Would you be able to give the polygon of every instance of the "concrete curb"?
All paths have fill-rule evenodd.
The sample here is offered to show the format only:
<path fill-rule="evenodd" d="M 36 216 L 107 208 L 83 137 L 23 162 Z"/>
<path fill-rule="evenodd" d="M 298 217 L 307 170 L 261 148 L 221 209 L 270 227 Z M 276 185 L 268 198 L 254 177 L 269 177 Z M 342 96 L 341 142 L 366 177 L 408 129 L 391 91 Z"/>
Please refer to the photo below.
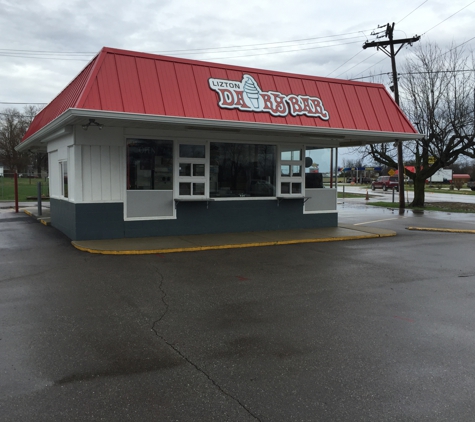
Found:
<path fill-rule="evenodd" d="M 409 227 L 405 228 L 408 230 L 419 231 L 426 231 L 441 232 L 454 233 L 458 233 L 475 234 L 475 230 L 463 229 L 456 229 L 438 228 L 434 228 L 414 227 Z"/>
<path fill-rule="evenodd" d="M 301 239 L 292 239 L 256 242 L 232 243 L 226 243 L 210 245 L 199 245 L 179 247 L 173 247 L 150 249 L 141 249 L 137 248 L 125 249 L 114 249 L 111 247 L 106 248 L 99 246 L 101 241 L 71 241 L 72 245 L 79 250 L 86 252 L 95 254 L 114 255 L 134 255 L 157 254 L 175 253 L 184 252 L 194 252 L 214 250 L 236 249 L 256 247 L 276 246 L 311 243 L 317 243 L 341 241 L 369 239 L 389 237 L 395 237 L 396 233 L 388 230 L 376 229 L 365 230 L 355 229 L 348 225 L 344 227 L 361 233 L 349 236 L 316 237 Z M 93 242 L 98 242 L 96 247 L 92 247 Z M 134 239 L 129 239 L 132 244 Z"/>
<path fill-rule="evenodd" d="M 49 217 L 38 217 L 33 213 L 26 209 L 22 209 L 21 211 L 22 211 L 29 216 L 35 218 L 42 224 L 46 226 L 50 226 L 51 225 Z"/>

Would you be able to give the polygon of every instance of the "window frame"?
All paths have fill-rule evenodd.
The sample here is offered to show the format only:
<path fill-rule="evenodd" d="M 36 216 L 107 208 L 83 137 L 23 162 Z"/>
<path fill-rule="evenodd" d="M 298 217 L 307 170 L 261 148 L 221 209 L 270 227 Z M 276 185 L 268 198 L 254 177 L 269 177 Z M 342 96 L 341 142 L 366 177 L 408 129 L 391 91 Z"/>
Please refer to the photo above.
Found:
<path fill-rule="evenodd" d="M 209 199 L 209 160 L 210 151 L 209 146 L 209 141 L 189 140 L 181 139 L 176 141 L 175 169 L 174 170 L 174 198 L 182 200 L 192 200 Z M 205 147 L 205 156 L 202 158 L 180 157 L 180 145 L 201 145 Z M 191 174 L 188 176 L 180 175 L 180 164 L 191 164 Z M 193 187 L 195 183 L 204 184 L 204 193 L 199 195 L 193 195 Z M 190 195 L 184 195 L 180 194 L 180 183 L 190 183 Z M 193 171 L 194 165 L 204 165 L 204 176 L 194 176 Z"/>
<path fill-rule="evenodd" d="M 277 164 L 276 169 L 277 173 L 276 177 L 277 185 L 276 193 L 278 197 L 304 197 L 305 187 L 305 145 L 299 144 L 291 145 L 290 143 L 285 145 L 279 145 L 278 150 Z M 291 170 L 293 166 L 300 166 L 300 176 L 295 176 L 291 174 L 288 176 L 282 176 L 282 166 L 289 165 Z M 282 159 L 282 153 L 286 151 L 296 151 L 300 149 L 300 160 L 292 159 Z M 282 193 L 282 183 L 289 183 L 289 193 Z M 293 183 L 300 184 L 300 192 L 296 193 L 292 192 Z"/>
<path fill-rule="evenodd" d="M 59 165 L 60 187 L 60 197 L 69 200 L 69 191 L 68 170 L 68 160 L 66 159 L 61 159 L 63 160 L 59 160 Z M 64 183 L 65 179 L 66 176 L 66 184 Z"/>

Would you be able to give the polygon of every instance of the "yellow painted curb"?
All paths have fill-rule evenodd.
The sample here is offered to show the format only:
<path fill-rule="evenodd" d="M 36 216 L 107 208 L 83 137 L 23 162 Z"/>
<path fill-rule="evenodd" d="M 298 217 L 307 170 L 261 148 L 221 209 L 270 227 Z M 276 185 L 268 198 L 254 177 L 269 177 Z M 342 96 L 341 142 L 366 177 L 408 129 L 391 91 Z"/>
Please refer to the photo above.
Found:
<path fill-rule="evenodd" d="M 46 226 L 50 226 L 51 224 L 50 222 L 45 220 L 45 219 L 38 218 L 36 215 L 25 209 L 20 210 L 22 211 L 29 216 L 32 217 L 36 218 L 40 223 Z"/>
<path fill-rule="evenodd" d="M 475 234 L 475 230 L 463 229 L 457 229 L 437 228 L 433 228 L 413 227 L 407 227 L 406 230 L 423 231 L 443 232 L 454 233 L 460 233 Z"/>
<path fill-rule="evenodd" d="M 390 233 L 386 234 L 370 234 L 354 236 L 323 238 L 301 239 L 290 240 L 252 243 L 234 244 L 203 246 L 175 248 L 144 250 L 102 250 L 83 247 L 72 241 L 72 245 L 79 250 L 93 254 L 116 255 L 134 255 L 159 254 L 185 252 L 194 252 L 212 250 L 218 250 L 257 247 L 274 246 L 309 243 L 315 243 L 341 241 L 368 239 L 375 238 L 392 237 L 396 235 L 396 233 Z"/>

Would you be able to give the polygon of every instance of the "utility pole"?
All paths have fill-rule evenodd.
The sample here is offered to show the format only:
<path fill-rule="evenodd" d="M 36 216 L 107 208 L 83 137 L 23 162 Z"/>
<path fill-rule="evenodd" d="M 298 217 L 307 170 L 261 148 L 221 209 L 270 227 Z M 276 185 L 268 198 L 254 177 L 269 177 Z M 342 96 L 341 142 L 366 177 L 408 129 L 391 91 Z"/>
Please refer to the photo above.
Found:
<path fill-rule="evenodd" d="M 393 80 L 394 94 L 395 101 L 399 107 L 398 75 L 397 74 L 395 57 L 405 44 L 410 44 L 409 45 L 420 40 L 420 36 L 416 36 L 409 38 L 394 40 L 393 36 L 395 24 L 390 25 L 389 22 L 386 27 L 385 35 L 378 35 L 380 33 L 371 33 L 379 38 L 386 37 L 388 41 L 383 41 L 367 42 L 363 45 L 363 49 L 374 47 L 384 52 L 391 60 Z M 402 142 L 397 140 L 398 164 L 399 199 L 399 205 L 400 213 L 405 209 L 404 188 L 404 174 L 403 153 Z M 400 45 L 396 52 L 395 50 L 394 45 Z M 378 26 L 378 28 L 384 28 L 384 24 L 383 26 Z M 387 48 L 387 47 L 389 47 L 389 52 Z"/>

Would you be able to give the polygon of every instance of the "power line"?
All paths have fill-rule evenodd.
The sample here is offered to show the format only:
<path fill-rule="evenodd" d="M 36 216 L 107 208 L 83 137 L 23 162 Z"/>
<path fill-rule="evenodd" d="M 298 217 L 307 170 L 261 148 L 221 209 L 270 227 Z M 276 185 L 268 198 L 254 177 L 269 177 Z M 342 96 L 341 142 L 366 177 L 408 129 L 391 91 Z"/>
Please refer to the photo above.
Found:
<path fill-rule="evenodd" d="M 398 24 L 404 20 L 409 16 L 412 14 L 427 2 L 429 0 L 426 0 L 422 3 L 411 12 L 404 17 L 396 23 Z"/>
<path fill-rule="evenodd" d="M 475 3 L 475 0 L 473 1 L 464 7 L 448 17 L 431 28 L 423 33 L 422 35 L 428 34 L 427 33 L 441 24 L 457 14 L 468 7 L 474 3 Z"/>
<path fill-rule="evenodd" d="M 362 53 L 362 50 L 359 50 L 358 53 L 357 53 L 341 65 L 337 68 L 332 71 L 331 73 L 327 74 L 327 78 L 328 77 L 337 70 L 344 66 L 346 64 L 350 61 L 355 57 L 361 53 Z M 337 77 L 339 76 L 338 74 Z"/>
<path fill-rule="evenodd" d="M 358 34 L 362 31 L 331 35 L 291 40 L 262 43 L 240 45 L 217 47 L 213 47 L 193 49 L 173 50 L 152 51 L 152 53 L 159 54 L 199 54 L 217 52 L 225 53 L 269 49 L 285 48 L 327 42 L 343 41 L 358 38 L 356 37 L 345 37 L 348 35 Z M 84 59 L 77 58 L 51 57 L 51 55 L 56 56 L 85 56 L 97 54 L 97 52 L 61 52 L 45 50 L 7 49 L 0 49 L 0 56 L 8 57 L 31 58 L 53 60 L 87 61 Z M 228 51 L 231 49 L 237 49 L 234 51 Z"/>
<path fill-rule="evenodd" d="M 441 57 L 462 46 L 475 39 L 475 36 L 468 40 L 452 48 L 446 52 L 442 53 L 439 57 Z M 389 72 L 384 72 L 386 73 L 382 73 L 375 75 L 371 75 L 365 76 L 358 78 L 352 78 L 349 80 L 358 80 L 370 78 L 372 77 L 386 75 L 391 73 Z M 361 72 L 360 73 L 360 74 L 373 67 L 382 62 L 385 59 L 383 59 L 365 70 L 365 71 Z M 403 74 L 399 73 L 397 74 L 401 75 Z M 407 74 L 411 74 L 409 73 L 404 73 Z"/>
<path fill-rule="evenodd" d="M 425 34 L 446 21 L 474 3 L 475 3 L 475 0 L 470 3 L 459 10 L 440 22 L 439 23 L 423 33 L 422 35 L 426 35 Z M 398 22 L 400 22 L 405 19 L 414 12 L 427 2 L 429 0 L 426 0 L 411 12 Z M 384 59 L 361 71 L 358 75 L 360 75 L 365 72 L 381 63 Z M 386 73 L 382 73 L 378 75 L 371 75 L 359 78 L 353 78 L 350 80 L 356 80 L 368 78 L 388 74 Z M 454 49 L 459 47 L 467 43 L 475 38 L 475 36 L 456 47 L 443 54 L 446 54 Z M 352 67 L 353 68 L 360 64 L 364 62 L 364 59 L 363 61 Z"/>
<path fill-rule="evenodd" d="M 375 55 L 376 53 L 359 62 L 349 69 L 344 72 L 343 72 L 336 76 L 338 77 L 343 74 L 363 63 L 367 60 Z M 426 0 L 414 9 L 408 14 L 397 23 L 401 22 L 416 11 L 418 9 L 425 4 L 428 0 Z M 330 75 L 337 70 L 343 66 L 351 60 L 357 55 L 360 53 L 357 53 L 356 55 L 351 58 L 342 65 L 330 73 Z M 364 72 L 365 71 L 361 72 L 360 73 L 360 74 Z M 380 63 L 379 61 L 377 64 Z M 375 65 L 371 66 L 372 67 Z"/>
<path fill-rule="evenodd" d="M 279 51 L 264 53 L 250 54 L 238 56 L 215 57 L 210 58 L 209 60 L 217 60 L 233 58 L 242 58 L 267 55 L 273 54 L 277 54 L 292 53 L 308 50 L 312 50 L 316 49 L 334 47 L 344 45 L 355 44 L 361 42 L 359 41 L 354 41 L 352 42 L 344 43 L 313 47 L 305 48 L 300 48 L 296 50 L 291 50 Z"/>
<path fill-rule="evenodd" d="M 279 44 L 299 43 L 306 41 L 320 40 L 330 38 L 340 37 L 348 35 L 358 34 L 361 30 L 356 32 L 351 32 L 339 34 L 315 37 L 306 38 L 282 41 L 278 41 L 263 43 L 248 44 L 217 47 L 212 47 L 193 49 L 171 50 L 167 50 L 151 51 L 152 53 L 161 54 L 181 53 L 202 52 L 235 48 L 242 49 L 246 47 L 257 47 L 274 45 Z M 48 50 L 32 50 L 10 49 L 0 49 L 0 52 L 23 54 L 41 54 L 74 55 L 86 55 L 97 54 L 97 52 L 60 52 Z"/>
<path fill-rule="evenodd" d="M 368 60 L 377 54 L 377 52 L 375 52 L 375 53 L 358 63 L 336 76 L 338 77 L 349 71 L 357 66 L 358 66 L 363 63 L 367 60 Z M 365 50 L 360 50 L 360 52 L 363 52 Z"/>
<path fill-rule="evenodd" d="M 475 72 L 475 69 L 461 69 L 459 70 L 445 70 L 431 71 L 409 72 L 398 72 L 398 76 L 414 75 L 421 74 L 428 74 L 449 73 L 458 73 Z M 385 73 L 380 73 L 378 74 L 365 76 L 358 78 L 353 78 L 349 79 L 354 81 L 359 80 L 366 79 L 379 76 L 389 75 L 392 73 L 390 72 L 383 72 Z"/>

